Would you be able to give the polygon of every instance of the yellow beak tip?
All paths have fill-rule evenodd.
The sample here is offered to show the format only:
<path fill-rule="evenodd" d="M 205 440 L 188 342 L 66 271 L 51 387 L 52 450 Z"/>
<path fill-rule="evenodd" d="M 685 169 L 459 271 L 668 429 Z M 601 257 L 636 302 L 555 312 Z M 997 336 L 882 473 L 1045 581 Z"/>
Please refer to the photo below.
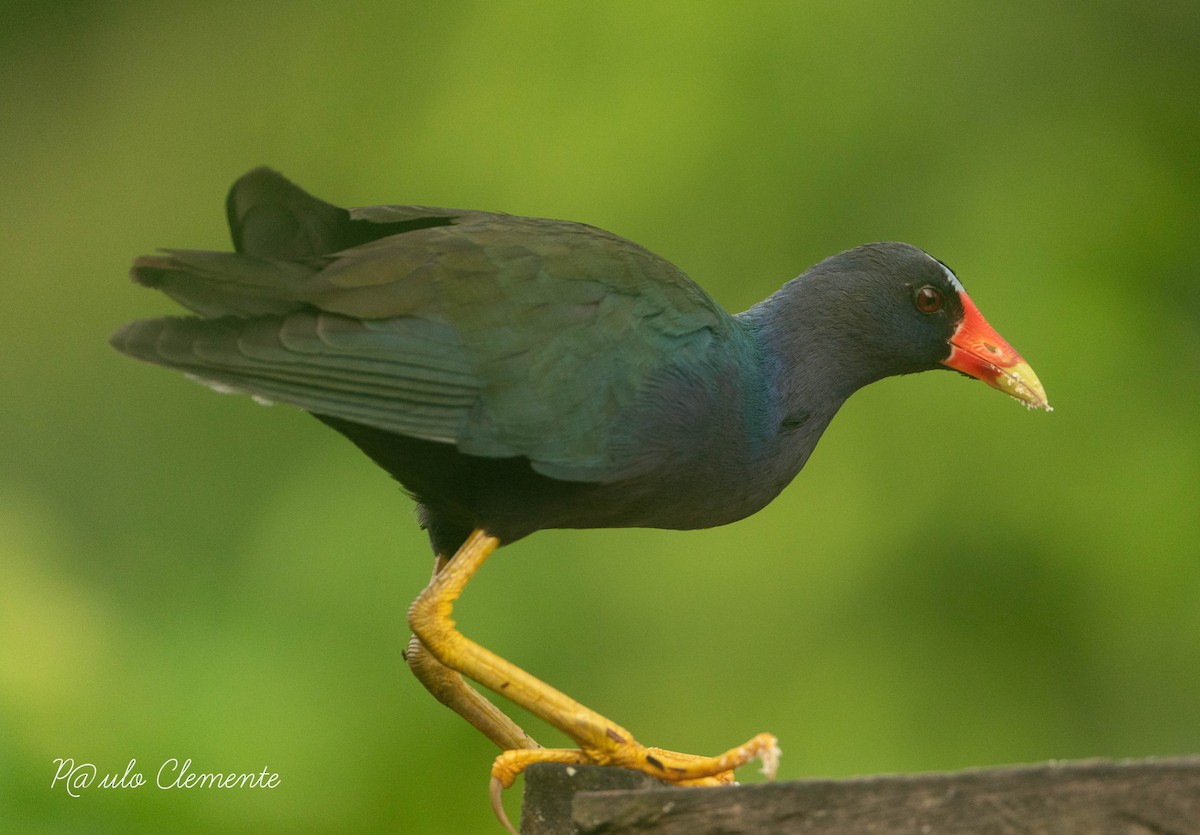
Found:
<path fill-rule="evenodd" d="M 1023 360 L 1010 367 L 998 369 L 999 373 L 992 384 L 996 388 L 1016 399 L 1030 409 L 1040 409 L 1049 412 L 1054 410 L 1049 404 L 1043 386 L 1028 363 Z"/>

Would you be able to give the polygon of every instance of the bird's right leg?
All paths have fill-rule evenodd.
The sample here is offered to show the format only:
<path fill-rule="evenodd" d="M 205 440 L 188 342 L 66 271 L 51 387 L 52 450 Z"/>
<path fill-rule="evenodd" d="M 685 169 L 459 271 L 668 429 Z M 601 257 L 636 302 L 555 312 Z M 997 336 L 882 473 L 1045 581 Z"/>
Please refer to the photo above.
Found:
<path fill-rule="evenodd" d="M 460 674 L 438 661 L 415 634 L 410 641 L 404 656 L 410 669 L 421 684 L 439 701 L 456 712 L 504 751 L 519 749 L 540 749 L 540 745 L 488 699 L 468 684 Z M 444 555 L 438 553 L 433 573 L 434 579 L 449 561 Z"/>

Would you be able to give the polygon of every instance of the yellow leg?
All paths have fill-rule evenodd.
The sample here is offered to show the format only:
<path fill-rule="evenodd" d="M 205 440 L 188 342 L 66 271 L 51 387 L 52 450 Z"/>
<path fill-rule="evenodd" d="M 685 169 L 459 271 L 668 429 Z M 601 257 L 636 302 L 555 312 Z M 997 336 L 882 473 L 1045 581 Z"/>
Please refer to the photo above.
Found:
<path fill-rule="evenodd" d="M 418 639 L 439 662 L 507 698 L 562 731 L 579 745 L 579 749 L 507 750 L 496 759 L 492 772 L 492 793 L 495 806 L 500 789 L 511 785 L 517 774 L 533 762 L 588 763 L 631 768 L 674 783 L 692 785 L 731 781 L 733 769 L 759 758 L 763 762 L 764 772 L 773 777 L 779 751 L 776 739 L 769 734 L 760 734 L 745 744 L 715 757 L 700 757 L 646 747 L 637 742 L 629 732 L 459 633 L 451 616 L 453 605 L 473 575 L 499 545 L 499 540 L 477 529 L 413 604 L 409 611 L 409 623 Z"/>
<path fill-rule="evenodd" d="M 541 748 L 539 744 L 489 700 L 465 682 L 460 674 L 439 662 L 426 648 L 417 637 L 413 636 L 404 655 L 409 668 L 425 688 L 439 701 L 456 712 L 503 750 Z M 449 561 L 438 554 L 433 575 L 434 579 Z"/>

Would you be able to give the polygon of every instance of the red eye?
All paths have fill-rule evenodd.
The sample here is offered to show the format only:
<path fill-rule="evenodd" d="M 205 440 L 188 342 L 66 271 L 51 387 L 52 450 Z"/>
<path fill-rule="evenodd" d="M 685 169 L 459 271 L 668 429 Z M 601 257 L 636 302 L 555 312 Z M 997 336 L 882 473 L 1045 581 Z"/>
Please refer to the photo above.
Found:
<path fill-rule="evenodd" d="M 942 295 L 936 288 L 927 285 L 917 290 L 914 299 L 915 305 L 920 312 L 927 314 L 931 314 L 940 310 L 942 306 Z"/>

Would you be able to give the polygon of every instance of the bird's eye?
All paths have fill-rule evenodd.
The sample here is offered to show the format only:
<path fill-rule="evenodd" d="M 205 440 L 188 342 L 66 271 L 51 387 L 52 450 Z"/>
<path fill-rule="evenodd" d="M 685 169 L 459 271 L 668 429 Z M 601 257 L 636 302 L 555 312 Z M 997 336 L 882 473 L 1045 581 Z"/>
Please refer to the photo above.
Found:
<path fill-rule="evenodd" d="M 935 313 L 941 309 L 943 300 L 942 295 L 937 289 L 932 286 L 926 285 L 917 290 L 914 297 L 914 301 L 915 305 L 920 312 L 927 314 Z"/>

